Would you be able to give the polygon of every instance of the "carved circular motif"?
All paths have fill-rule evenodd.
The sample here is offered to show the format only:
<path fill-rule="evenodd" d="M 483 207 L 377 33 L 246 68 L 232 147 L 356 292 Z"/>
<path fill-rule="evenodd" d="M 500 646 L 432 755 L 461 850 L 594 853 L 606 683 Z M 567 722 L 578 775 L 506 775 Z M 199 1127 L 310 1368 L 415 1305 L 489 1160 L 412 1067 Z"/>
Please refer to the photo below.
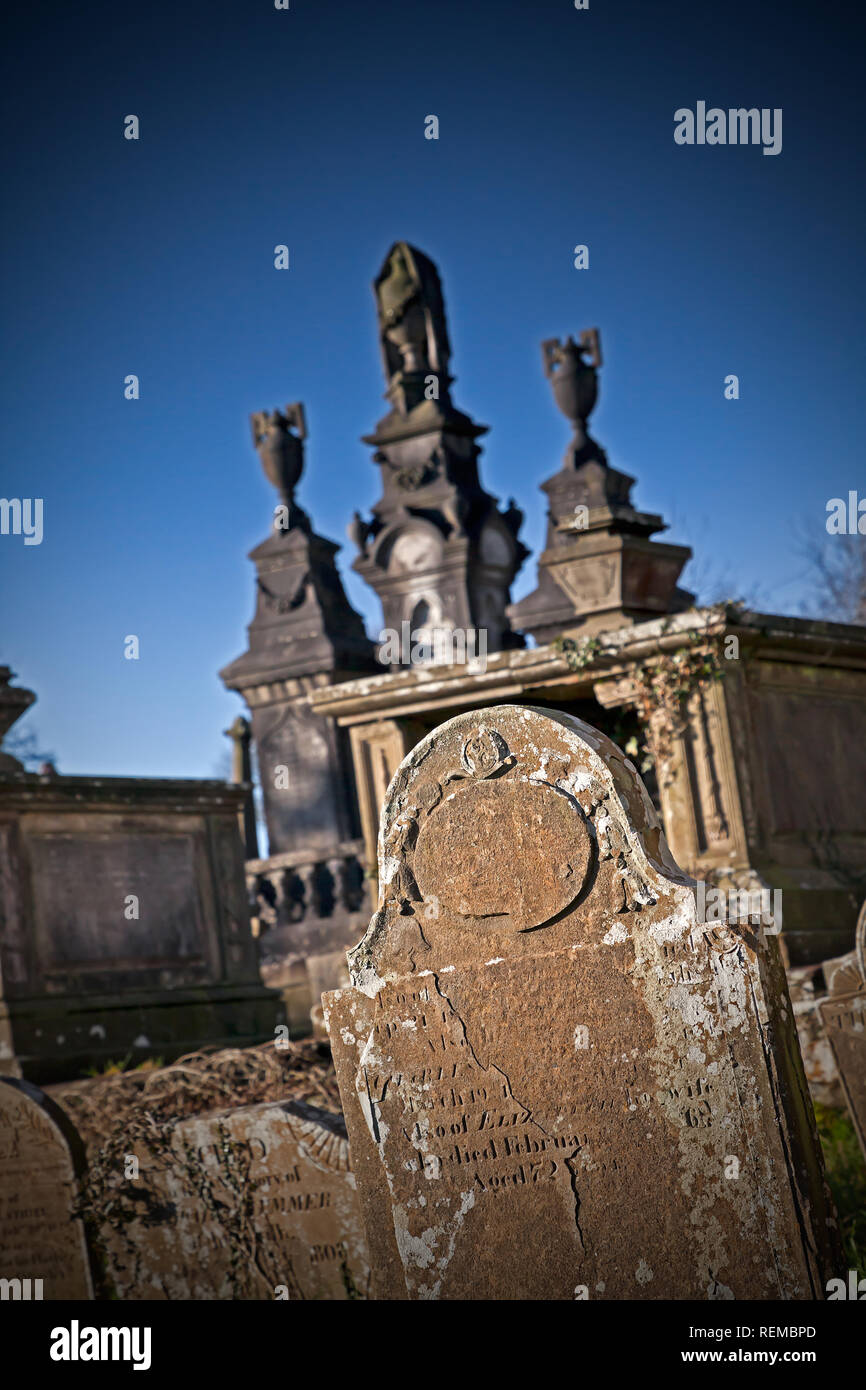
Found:
<path fill-rule="evenodd" d="M 507 753 L 507 746 L 501 736 L 494 730 L 479 727 L 471 733 L 464 743 L 461 753 L 461 763 L 464 770 L 474 775 L 489 775 L 501 762 Z"/>
<path fill-rule="evenodd" d="M 502 779 L 464 784 L 443 800 L 421 825 L 411 871 L 424 899 L 436 899 L 450 911 L 491 929 L 517 931 L 539 926 L 556 916 L 577 897 L 585 881 L 590 862 L 591 840 L 581 811 L 567 795 L 544 783 Z"/>

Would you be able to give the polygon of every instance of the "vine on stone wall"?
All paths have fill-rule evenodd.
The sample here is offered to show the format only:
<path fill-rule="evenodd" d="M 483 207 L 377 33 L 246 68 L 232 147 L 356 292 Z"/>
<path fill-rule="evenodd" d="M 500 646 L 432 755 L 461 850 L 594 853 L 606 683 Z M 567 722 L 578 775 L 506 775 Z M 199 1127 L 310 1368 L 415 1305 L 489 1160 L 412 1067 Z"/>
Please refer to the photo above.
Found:
<path fill-rule="evenodd" d="M 642 728 L 641 738 L 632 737 L 623 749 L 636 762 L 642 774 L 654 769 L 660 785 L 669 786 L 672 780 L 670 765 L 675 745 L 688 728 L 688 705 L 694 695 L 705 691 L 725 675 L 726 633 L 708 630 L 718 627 L 720 617 L 732 622 L 744 605 L 738 601 L 732 601 L 719 608 L 708 610 L 704 627 L 683 632 L 683 646 L 669 652 L 658 652 L 646 660 L 629 665 L 628 674 L 634 707 Z M 576 638 L 559 637 L 551 644 L 563 657 L 571 670 L 578 672 L 588 669 L 602 656 L 619 657 L 619 647 L 604 644 L 599 637 Z M 671 618 L 662 623 L 662 633 L 670 630 Z"/>
<path fill-rule="evenodd" d="M 228 1249 L 230 1297 L 236 1299 L 251 1297 L 258 1243 L 254 1220 L 256 1193 L 266 1180 L 250 1176 L 251 1158 L 232 1138 L 223 1122 L 216 1123 L 215 1163 L 205 1165 L 185 1140 L 179 1146 L 175 1141 L 176 1123 L 172 1120 L 158 1120 L 146 1112 L 135 1117 L 122 1134 L 113 1134 L 91 1159 L 75 1211 L 84 1221 L 98 1268 L 103 1296 L 118 1297 L 109 1272 L 111 1265 L 105 1240 L 110 1229 L 119 1241 L 130 1266 L 129 1286 L 138 1287 L 142 1279 L 141 1260 L 143 1252 L 137 1236 L 142 1227 L 170 1224 L 175 1216 L 175 1199 L 158 1196 L 148 1182 L 149 1172 L 170 1168 L 180 1188 L 179 1200 L 190 1202 L 209 1219 L 215 1232 Z M 143 1168 L 138 1178 L 125 1178 L 126 1157 L 138 1154 Z"/>

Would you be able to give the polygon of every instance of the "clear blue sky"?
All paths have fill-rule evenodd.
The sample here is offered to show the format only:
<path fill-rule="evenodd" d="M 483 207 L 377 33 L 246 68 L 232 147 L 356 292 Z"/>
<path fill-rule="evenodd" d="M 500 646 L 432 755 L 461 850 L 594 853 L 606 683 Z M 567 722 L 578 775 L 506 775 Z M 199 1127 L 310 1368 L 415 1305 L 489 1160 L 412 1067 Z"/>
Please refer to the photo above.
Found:
<path fill-rule="evenodd" d="M 5 146 L 3 496 L 44 498 L 44 542 L 0 535 L 1 656 L 39 697 L 19 729 L 34 728 L 66 772 L 215 775 L 239 700 L 222 689 L 215 672 L 243 650 L 254 597 L 248 550 L 267 534 L 273 499 L 249 440 L 248 412 L 302 398 L 311 429 L 300 499 L 320 532 L 345 543 L 341 567 L 351 600 L 378 631 L 378 602 L 352 573 L 345 523 L 378 497 L 378 473 L 360 439 L 385 410 L 370 282 L 392 240 L 406 238 L 435 258 L 443 277 L 459 406 L 490 426 L 481 467 L 486 488 L 525 509 L 524 541 L 534 549 L 513 591 L 517 598 L 533 587 L 545 513 L 538 483 L 557 469 L 569 433 L 541 372 L 539 340 L 599 325 L 606 359 L 593 429 L 614 464 L 637 476 L 636 502 L 668 517 L 670 539 L 691 544 L 700 563 L 701 597 L 726 584 L 776 611 L 799 612 L 809 586 L 798 544 L 804 528 L 822 543 L 827 498 L 863 486 L 862 20 L 832 5 L 595 0 L 581 13 L 568 0 L 294 1 L 287 13 L 262 0 L 97 5 L 50 2 L 20 9 L 4 57 Z M 783 108 L 783 153 L 767 158 L 758 147 L 679 147 L 673 141 L 675 109 L 707 105 Z M 291 270 L 273 269 L 274 244 L 290 245 Z M 125 374 L 141 377 L 141 400 L 123 400 Z M 590 270 L 572 268 L 574 244 L 590 246 Z M 740 401 L 723 399 L 725 374 L 740 376 Z M 124 115 L 140 117 L 140 141 L 123 139 Z M 140 636 L 141 660 L 123 659 L 123 638 Z M 424 140 L 424 117 L 439 115 L 439 142 Z"/>

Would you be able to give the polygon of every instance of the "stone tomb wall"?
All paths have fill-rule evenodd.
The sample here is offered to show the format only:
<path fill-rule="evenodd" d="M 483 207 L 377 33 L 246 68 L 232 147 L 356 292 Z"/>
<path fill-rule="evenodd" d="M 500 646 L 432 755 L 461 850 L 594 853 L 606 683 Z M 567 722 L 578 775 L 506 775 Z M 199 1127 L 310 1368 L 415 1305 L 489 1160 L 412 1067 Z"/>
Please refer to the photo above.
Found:
<path fill-rule="evenodd" d="M 421 742 L 400 766 L 387 795 L 379 842 L 380 902 L 363 942 L 350 954 L 352 986 L 324 998 L 367 1234 L 375 1298 L 808 1299 L 822 1296 L 826 1278 L 837 1272 L 832 1217 L 777 941 L 728 928 L 708 929 L 697 921 L 692 887 L 670 858 L 654 809 L 631 763 L 602 735 L 572 717 L 535 709 L 504 706 L 457 716 Z"/>
<path fill-rule="evenodd" d="M 0 1057 L 5 1071 L 49 1082 L 126 1055 L 174 1057 L 205 1043 L 255 1043 L 272 1034 L 280 1015 L 279 998 L 262 986 L 250 924 L 238 819 L 245 790 L 213 781 L 64 777 L 46 779 L 23 774 L 0 780 Z"/>

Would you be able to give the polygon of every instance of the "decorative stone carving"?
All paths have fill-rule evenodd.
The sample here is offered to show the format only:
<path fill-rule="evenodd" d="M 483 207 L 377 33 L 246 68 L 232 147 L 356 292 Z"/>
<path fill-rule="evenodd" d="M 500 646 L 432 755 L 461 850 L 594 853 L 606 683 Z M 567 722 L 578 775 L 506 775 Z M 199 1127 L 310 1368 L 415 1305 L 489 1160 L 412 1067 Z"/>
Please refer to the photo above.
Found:
<path fill-rule="evenodd" d="M 488 652 L 523 644 L 510 630 L 505 612 L 511 583 L 527 553 L 517 538 L 520 517 L 516 507 L 502 514 L 495 499 L 483 490 L 478 476 L 479 438 L 487 430 L 455 407 L 451 398 L 450 354 L 441 285 L 435 265 L 421 251 L 399 241 L 390 250 L 374 286 L 390 412 L 365 441 L 374 447 L 373 460 L 381 468 L 383 492 L 368 523 L 356 514 L 349 531 L 360 552 L 353 566 L 381 597 L 385 629 L 400 631 L 403 622 L 420 629 L 426 625 L 415 617 L 422 601 L 445 632 L 485 628 Z"/>
<path fill-rule="evenodd" d="M 447 395 L 450 352 L 440 280 L 436 266 L 426 255 L 404 242 L 396 242 L 392 247 L 374 284 L 383 364 L 388 385 L 388 396 L 403 416 L 424 398 L 424 376 L 431 373 L 438 378 L 440 396 Z"/>
<path fill-rule="evenodd" d="M 36 700 L 35 692 L 10 685 L 16 674 L 8 666 L 0 666 L 0 744 L 11 727 Z M 10 753 L 0 751 L 0 776 L 23 771 L 23 764 Z"/>
<path fill-rule="evenodd" d="M 602 363 L 599 331 L 595 328 L 583 331 L 577 344 L 570 335 L 563 344 L 556 338 L 545 340 L 541 345 L 545 374 L 551 383 L 556 403 L 574 427 L 573 446 L 579 447 L 586 443 L 586 422 L 597 400 L 598 382 L 596 370 Z"/>
<path fill-rule="evenodd" d="M 578 342 L 549 339 L 542 343 L 543 364 L 557 404 L 574 428 L 559 472 L 540 485 L 549 503 L 546 547 L 539 560 L 539 587 L 507 610 L 513 625 L 531 633 L 540 645 L 569 630 L 591 633 L 686 607 L 694 596 L 676 587 L 678 577 L 691 552 L 687 548 L 654 542 L 649 537 L 665 528 L 660 516 L 637 511 L 630 500 L 634 479 L 610 466 L 603 448 L 587 433 L 587 421 L 597 399 L 601 351 L 598 329 L 583 331 Z"/>
<path fill-rule="evenodd" d="M 266 477 L 278 491 L 284 504 L 291 507 L 294 499 L 294 491 L 303 471 L 303 442 L 307 432 L 303 405 L 300 401 L 286 406 L 285 413 L 279 411 L 251 413 L 250 419 L 253 442 L 259 454 Z M 293 426 L 297 433 L 292 433 Z"/>

